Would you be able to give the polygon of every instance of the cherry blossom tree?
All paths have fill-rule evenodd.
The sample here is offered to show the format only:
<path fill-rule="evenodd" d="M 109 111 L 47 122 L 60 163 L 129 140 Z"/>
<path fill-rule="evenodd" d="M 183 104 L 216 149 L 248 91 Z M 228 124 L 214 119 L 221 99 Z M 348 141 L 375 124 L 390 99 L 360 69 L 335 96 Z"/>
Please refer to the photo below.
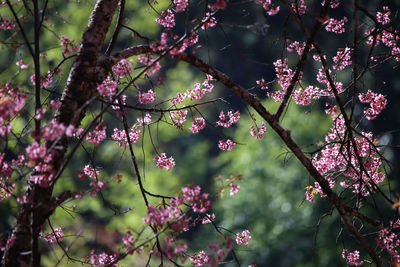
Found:
<path fill-rule="evenodd" d="M 12 51 L 17 47 L 29 55 L 23 59 L 14 60 L 20 74 L 30 78 L 27 82 L 15 77 L 3 77 L 0 86 L 0 201 L 12 200 L 18 203 L 18 213 L 12 227 L 2 242 L 3 257 L 2 262 L 4 266 L 41 266 L 41 239 L 61 247 L 70 261 L 90 264 L 94 266 L 115 266 L 124 258 L 140 254 L 159 259 L 161 265 L 181 266 L 185 264 L 216 266 L 228 260 L 241 266 L 235 250 L 251 243 L 251 228 L 236 233 L 219 226 L 211 209 L 213 197 L 197 185 L 182 186 L 179 192 L 171 192 L 167 195 L 155 194 L 146 184 L 144 177 L 146 166 L 140 166 L 138 156 L 145 141 L 153 146 L 152 164 L 166 172 L 180 167 L 171 152 L 159 149 L 152 134 L 162 124 L 174 131 L 201 134 L 207 127 L 222 134 L 215 147 L 228 154 L 239 144 L 225 132 L 236 127 L 242 112 L 248 112 L 254 122 L 248 126 L 250 138 L 261 139 L 273 131 L 279 136 L 290 152 L 305 168 L 314 181 L 305 188 L 298 188 L 308 202 L 314 202 L 321 198 L 327 198 L 350 234 L 359 244 L 358 248 L 343 250 L 342 257 L 347 264 L 357 266 L 367 262 L 382 266 L 400 263 L 398 248 L 400 222 L 394 209 L 393 217 L 380 216 L 374 197 L 379 196 L 395 209 L 400 206 L 393 193 L 387 190 L 386 163 L 379 141 L 373 133 L 362 128 L 361 122 L 375 120 L 390 102 L 373 86 L 365 83 L 384 64 L 398 64 L 400 60 L 399 34 L 388 6 L 365 7 L 358 1 L 325 0 L 321 1 L 217 0 L 200 2 L 184 0 L 142 2 L 157 16 L 153 22 L 162 28 L 160 35 L 145 37 L 126 21 L 127 2 L 123 0 L 97 0 L 80 41 L 69 39 L 66 34 L 53 31 L 49 18 L 53 11 L 48 0 L 18 1 L 0 1 L 0 16 L 1 45 Z M 75 178 L 62 176 L 70 168 L 75 168 L 70 162 L 86 142 L 100 148 L 106 142 L 113 142 L 116 149 L 125 149 L 130 156 L 132 177 L 147 211 L 142 223 L 149 233 L 144 240 L 139 232 L 126 231 L 121 240 L 121 249 L 112 253 L 93 251 L 81 260 L 70 254 L 62 228 L 51 224 L 51 215 L 68 201 L 101 196 L 109 184 L 125 179 L 116 169 L 113 177 L 104 177 L 102 170 L 93 159 L 74 170 Z M 295 27 L 286 27 L 282 38 L 278 38 L 283 52 L 268 63 L 274 67 L 274 79 L 269 80 L 266 76 L 253 80 L 248 88 L 235 81 L 235 76 L 224 73 L 223 62 L 218 68 L 201 56 L 208 32 L 228 25 L 225 14 L 249 5 L 252 12 L 259 12 L 268 19 L 279 16 Z M 310 154 L 291 136 L 296 130 L 283 127 L 285 112 L 290 105 L 310 106 L 319 104 L 332 121 L 332 126 L 321 146 Z M 167 97 L 162 86 L 163 71 L 177 62 L 184 62 L 203 74 L 203 80 L 195 81 L 192 88 L 180 88 L 176 96 Z M 181 232 L 189 231 L 202 224 L 208 224 L 221 239 L 219 244 L 211 244 L 194 254 L 188 253 L 190 245 L 179 239 Z M 56 35 L 61 61 L 51 68 L 42 48 L 48 40 L 46 32 Z M 89 180 L 89 189 L 81 191 L 66 190 L 56 194 L 55 187 L 66 179 Z M 226 110 L 223 104 L 230 101 L 232 92 L 246 107 L 242 111 L 235 107 Z M 226 186 L 233 198 L 241 190 L 237 180 L 230 178 Z M 125 47 L 118 40 L 124 30 L 138 37 Z M 204 106 L 215 106 L 220 109 L 214 117 L 205 116 L 199 109 Z M 276 110 L 268 109 L 262 98 L 269 98 L 280 104 Z M 320 38 L 338 39 L 342 47 L 331 47 Z M 376 212 L 364 212 L 363 205 L 371 205 Z M 15 126 L 21 119 L 27 123 L 23 128 Z M 66 74 L 65 84 L 56 83 Z M 340 8 L 352 11 L 346 17 Z M 62 90 L 62 96 L 57 95 L 55 87 Z M 104 118 L 112 113 L 113 121 Z M 48 232 L 43 231 L 45 224 L 50 228 Z M 345 193 L 353 196 L 346 200 Z"/>

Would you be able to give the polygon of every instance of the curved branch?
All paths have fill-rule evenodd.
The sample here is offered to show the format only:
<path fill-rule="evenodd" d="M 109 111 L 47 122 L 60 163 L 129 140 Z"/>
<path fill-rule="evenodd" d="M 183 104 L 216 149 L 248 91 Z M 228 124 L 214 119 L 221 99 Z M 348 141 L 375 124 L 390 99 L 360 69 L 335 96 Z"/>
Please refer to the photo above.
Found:
<path fill-rule="evenodd" d="M 311 176 L 317 181 L 330 201 L 336 208 L 349 231 L 354 235 L 361 245 L 369 254 L 374 261 L 379 266 L 383 266 L 382 262 L 377 254 L 366 238 L 361 234 L 351 221 L 350 215 L 356 216 L 361 220 L 365 220 L 366 216 L 363 216 L 357 211 L 352 208 L 345 205 L 338 196 L 330 187 L 328 182 L 317 170 L 313 165 L 311 161 L 294 141 L 291 137 L 290 131 L 285 129 L 275 120 L 273 115 L 265 109 L 261 102 L 252 95 L 245 89 L 234 82 L 231 78 L 199 59 L 191 55 L 181 54 L 175 58 L 182 60 L 192 65 L 202 71 L 211 75 L 218 80 L 235 93 L 244 101 L 255 109 L 260 116 L 262 116 L 275 131 L 306 169 Z M 376 226 L 380 225 L 379 223 L 371 219 L 366 220 Z"/>

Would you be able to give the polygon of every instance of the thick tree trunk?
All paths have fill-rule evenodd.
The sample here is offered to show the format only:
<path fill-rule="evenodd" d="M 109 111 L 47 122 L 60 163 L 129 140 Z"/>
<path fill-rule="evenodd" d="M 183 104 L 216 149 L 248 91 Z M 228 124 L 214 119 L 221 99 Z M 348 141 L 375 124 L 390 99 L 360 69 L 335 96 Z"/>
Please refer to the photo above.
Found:
<path fill-rule="evenodd" d="M 101 83 L 106 77 L 109 70 L 104 64 L 98 64 L 99 60 L 106 36 L 116 9 L 118 5 L 118 0 L 98 0 L 90 18 L 89 24 L 83 35 L 81 45 L 77 56 L 73 64 L 62 98 L 62 105 L 57 114 L 56 120 L 66 126 L 71 124 L 76 127 L 80 124 L 85 112 L 84 104 L 95 95 L 97 84 Z M 5 251 L 2 262 L 3 266 L 40 266 L 40 258 L 37 240 L 41 227 L 53 212 L 60 202 L 60 198 L 53 198 L 52 194 L 54 182 L 49 187 L 44 188 L 29 182 L 25 195 L 27 202 L 21 206 L 17 221 Z M 50 143 L 46 144 L 49 149 L 52 145 L 55 152 L 51 165 L 56 173 L 64 158 L 70 139 L 63 135 L 56 145 Z"/>

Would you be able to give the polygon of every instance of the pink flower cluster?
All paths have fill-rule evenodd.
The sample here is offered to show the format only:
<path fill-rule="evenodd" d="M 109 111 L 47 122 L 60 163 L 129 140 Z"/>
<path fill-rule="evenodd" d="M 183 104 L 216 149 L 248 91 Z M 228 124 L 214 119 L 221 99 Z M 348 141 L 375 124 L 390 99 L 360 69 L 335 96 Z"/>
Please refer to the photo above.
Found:
<path fill-rule="evenodd" d="M 169 111 L 170 115 L 169 115 L 171 120 L 172 120 L 174 126 L 179 129 L 179 128 L 183 128 L 183 124 L 185 123 L 187 114 L 189 112 L 186 110 L 178 110 L 176 111 Z"/>
<path fill-rule="evenodd" d="M 218 146 L 221 150 L 226 151 L 224 150 L 230 151 L 236 146 L 236 142 L 235 144 L 232 140 L 228 139 L 226 140 L 219 140 L 219 142 Z"/>
<path fill-rule="evenodd" d="M 264 135 L 266 131 L 266 126 L 264 122 L 262 122 L 260 127 L 259 127 L 256 125 L 254 125 L 250 126 L 250 134 L 257 139 L 263 139 Z"/>
<path fill-rule="evenodd" d="M 216 21 L 215 17 L 211 16 L 211 13 L 207 12 L 205 16 L 202 20 L 203 26 L 202 24 L 201 29 L 206 30 L 209 28 L 215 27 L 217 24 L 217 19 Z"/>
<path fill-rule="evenodd" d="M 294 74 L 293 70 L 288 67 L 288 60 L 289 59 L 285 58 L 283 59 L 279 59 L 273 63 L 274 65 L 278 83 L 281 87 L 281 90 L 279 90 L 275 92 L 268 92 L 266 96 L 271 97 L 277 102 L 278 102 L 282 101 L 287 89 L 289 86 L 294 75 Z M 295 85 L 300 84 L 300 83 L 302 79 L 302 73 L 300 73 L 300 74 L 295 84 Z"/>
<path fill-rule="evenodd" d="M 207 78 L 202 84 L 198 83 L 195 83 L 194 88 L 191 90 L 187 90 L 187 96 L 192 100 L 198 100 L 203 98 L 205 94 L 210 93 L 213 91 L 214 85 L 209 82 L 213 80 L 212 76 L 207 76 Z"/>
<path fill-rule="evenodd" d="M 62 42 L 61 41 L 61 45 L 64 49 L 62 53 L 66 55 L 69 55 L 74 53 L 78 51 L 78 47 L 74 44 L 74 41 L 72 41 L 67 37 L 63 35 L 61 35 L 60 38 Z"/>
<path fill-rule="evenodd" d="M 240 186 L 241 185 L 236 185 L 232 183 L 229 184 L 230 188 L 230 196 L 234 196 L 235 195 L 239 192 Z"/>
<path fill-rule="evenodd" d="M 156 97 L 155 93 L 151 89 L 144 93 L 139 92 L 139 103 L 142 104 L 147 104 L 151 103 L 155 101 L 155 97 Z"/>
<path fill-rule="evenodd" d="M 369 90 L 365 93 L 360 93 L 359 95 L 359 99 L 362 103 L 366 103 L 370 105 L 370 107 L 364 109 L 364 113 L 366 116 L 367 120 L 372 120 L 376 118 L 376 116 L 380 114 L 383 109 L 385 109 L 387 102 L 387 100 L 383 95 L 374 93 L 370 90 Z"/>
<path fill-rule="evenodd" d="M 210 209 L 211 203 L 208 199 L 208 194 L 205 193 L 201 194 L 201 188 L 198 186 L 193 187 L 195 188 L 189 187 L 183 187 L 182 190 L 183 198 L 185 202 L 188 202 L 194 212 L 199 213 L 204 213 L 208 211 Z"/>
<path fill-rule="evenodd" d="M 111 255 L 109 255 L 104 252 L 100 253 L 101 254 L 96 254 L 94 250 L 92 250 L 90 256 L 87 260 L 87 263 L 91 264 L 91 266 L 96 267 L 103 267 L 107 266 L 108 267 L 117 267 L 117 265 L 115 264 L 111 264 L 113 261 L 114 263 L 117 258 L 117 257 L 115 254 Z"/>
<path fill-rule="evenodd" d="M 48 141 L 53 141 L 60 137 L 65 133 L 66 129 L 66 128 L 62 123 L 58 123 L 56 120 L 52 120 L 47 126 L 43 128 L 41 133 L 41 137 Z"/>
<path fill-rule="evenodd" d="M 123 246 L 127 248 L 127 250 L 128 254 L 132 255 L 133 254 L 134 238 L 131 232 L 129 231 L 127 232 L 126 232 L 122 239 L 123 242 Z"/>
<path fill-rule="evenodd" d="M 353 188 L 353 193 L 365 196 L 369 195 L 372 189 L 384 180 L 385 174 L 379 170 L 382 162 L 378 154 L 379 150 L 375 145 L 378 142 L 373 138 L 371 133 L 365 133 L 361 132 L 359 137 L 354 137 L 356 147 L 351 143 L 343 141 L 346 129 L 343 117 L 336 114 L 333 114 L 334 124 L 331 129 L 331 132 L 326 136 L 325 140 L 327 144 L 312 160 L 313 164 L 320 174 L 324 176 L 329 183 L 332 189 L 335 185 L 335 180 L 343 176 L 344 180 L 339 184 L 345 188 Z M 312 193 L 308 199 L 313 200 L 314 194 L 321 194 L 322 198 L 324 196 L 316 183 L 316 188 L 308 191 Z M 357 157 L 361 158 L 363 167 L 361 168 Z M 348 167 L 350 163 L 352 166 Z"/>
<path fill-rule="evenodd" d="M 29 68 L 29 65 L 24 63 L 22 59 L 18 61 L 17 60 L 16 64 L 19 68 L 20 67 L 21 70 Z"/>
<path fill-rule="evenodd" d="M 173 158 L 171 157 L 167 158 L 166 154 L 162 152 L 160 156 L 157 156 L 153 159 L 156 163 L 157 167 L 161 169 L 165 169 L 169 171 L 170 170 L 175 166 L 175 162 Z"/>
<path fill-rule="evenodd" d="M 179 217 L 179 212 L 176 214 L 175 210 L 171 209 L 170 207 L 165 208 L 159 207 L 161 208 L 156 208 L 151 205 L 148 205 L 147 210 L 148 218 L 143 218 L 143 222 L 149 224 L 153 224 L 156 226 L 161 227 L 165 224 L 169 222 L 171 220 L 175 218 L 175 216 Z M 170 212 L 174 211 L 174 213 Z M 179 209 L 178 211 L 181 209 L 177 208 Z"/>
<path fill-rule="evenodd" d="M 30 180 L 34 183 L 39 185 L 43 187 L 47 187 L 52 180 L 53 180 L 54 172 L 51 165 L 49 164 L 53 157 L 52 152 L 48 153 L 45 144 L 39 145 L 38 142 L 34 142 L 34 143 L 26 148 L 27 155 L 29 160 L 25 165 L 29 167 L 33 167 L 34 174 L 31 175 Z"/>
<path fill-rule="evenodd" d="M 189 0 L 173 0 L 173 2 L 175 6 L 175 10 L 177 13 L 185 11 L 188 5 Z"/>
<path fill-rule="evenodd" d="M 14 22 L 8 19 L 4 19 L 0 20 L 0 30 L 12 30 L 16 27 L 15 26 Z"/>
<path fill-rule="evenodd" d="M 351 65 L 352 64 L 351 57 L 351 49 L 347 47 L 344 50 L 338 51 L 335 57 L 333 57 L 333 62 L 336 63 L 333 67 L 334 70 L 342 70 L 346 67 Z"/>
<path fill-rule="evenodd" d="M 171 197 L 169 205 L 165 205 L 165 203 L 158 208 L 148 204 L 148 211 L 147 209 L 148 218 L 143 218 L 143 222 L 156 227 L 160 228 L 169 222 L 169 227 L 174 230 L 179 232 L 182 231 L 187 231 L 189 228 L 189 222 L 190 218 L 183 214 L 182 207 L 180 206 L 190 206 L 193 211 L 197 213 L 203 213 L 207 212 L 210 208 L 210 202 L 208 199 L 208 194 L 203 193 L 202 195 L 200 192 L 201 190 L 199 186 L 193 188 L 187 187 L 182 188 L 182 197 L 172 198 Z"/>
<path fill-rule="evenodd" d="M 98 146 L 102 141 L 106 139 L 106 128 L 108 127 L 104 126 L 98 125 L 93 131 L 88 133 L 86 137 L 86 140 L 91 143 L 92 143 L 96 146 Z"/>
<path fill-rule="evenodd" d="M 173 48 L 173 49 L 169 51 L 169 54 L 173 56 L 178 55 L 184 52 L 187 48 L 192 46 L 198 43 L 199 37 L 197 33 L 195 32 L 193 32 L 189 35 L 183 40 L 181 45 Z M 162 38 L 161 45 L 158 46 L 157 50 L 161 51 L 166 49 L 166 45 L 162 44 L 165 42 L 166 44 L 166 41 L 162 41 L 164 40 Z M 162 37 L 166 36 L 165 32 L 164 34 L 163 32 Z M 177 36 L 174 36 L 174 38 L 177 38 Z"/>
<path fill-rule="evenodd" d="M 214 213 L 210 214 L 207 213 L 203 218 L 202 220 L 202 224 L 207 224 L 212 223 L 215 219 L 215 215 Z"/>
<path fill-rule="evenodd" d="M 245 230 L 240 233 L 236 233 L 236 243 L 240 245 L 248 245 L 248 244 L 251 239 L 250 233 L 249 230 Z"/>
<path fill-rule="evenodd" d="M 304 0 L 298 0 L 300 1 L 295 1 L 295 3 L 292 3 L 291 7 L 292 7 L 293 12 L 297 13 L 299 15 L 304 15 L 306 12 L 307 6 L 305 4 Z"/>
<path fill-rule="evenodd" d="M 178 257 L 182 257 L 182 261 L 180 262 L 184 263 L 186 261 L 186 257 L 185 253 L 187 250 L 187 244 L 185 243 L 178 244 L 174 239 L 169 237 L 170 236 L 166 236 L 164 239 L 165 242 L 167 246 L 166 251 L 167 256 L 169 259 L 173 259 Z"/>
<path fill-rule="evenodd" d="M 131 58 L 130 60 L 122 59 L 116 64 L 112 67 L 112 70 L 120 79 L 125 77 L 127 76 L 134 71 L 134 68 L 132 66 L 133 61 Z"/>
<path fill-rule="evenodd" d="M 169 9 L 167 10 L 162 12 L 161 14 L 161 18 L 157 18 L 156 21 L 158 23 L 164 27 L 167 28 L 171 28 L 175 26 L 175 16 L 173 12 Z"/>
<path fill-rule="evenodd" d="M 151 115 L 148 113 L 146 113 L 144 118 L 138 118 L 137 120 L 139 124 L 139 126 L 144 127 L 150 124 L 151 124 L 152 120 L 151 122 Z"/>
<path fill-rule="evenodd" d="M 194 134 L 197 134 L 200 130 L 204 129 L 206 125 L 205 123 L 205 119 L 201 117 L 197 118 L 196 117 L 192 123 L 192 127 L 191 125 L 190 129 Z"/>
<path fill-rule="evenodd" d="M 43 233 L 40 233 L 39 236 L 40 237 L 44 238 L 46 241 L 52 244 L 57 242 L 61 242 L 64 236 L 63 231 L 62 233 L 62 228 L 54 228 L 54 232 L 50 232 L 46 235 L 43 235 Z"/>
<path fill-rule="evenodd" d="M 40 76 L 40 84 L 41 88 L 46 88 L 51 84 L 53 80 L 52 79 L 52 75 L 50 71 L 49 70 L 46 74 L 46 76 Z M 36 79 L 35 74 L 32 74 L 30 77 L 30 79 L 33 85 L 36 85 Z"/>
<path fill-rule="evenodd" d="M 304 42 L 301 43 L 297 41 L 292 42 L 291 43 L 289 39 L 285 42 L 287 42 L 287 48 L 286 48 L 288 52 L 291 52 L 296 51 L 298 55 L 302 55 L 305 47 L 306 45 L 306 43 Z M 313 46 L 312 46 L 310 50 L 314 49 L 313 48 Z"/>
<path fill-rule="evenodd" d="M 210 261 L 211 256 L 206 254 L 204 251 L 200 251 L 199 253 L 193 256 L 190 256 L 189 258 L 193 266 L 202 266 L 207 265 Z"/>
<path fill-rule="evenodd" d="M 273 16 L 277 14 L 280 10 L 280 6 L 275 6 L 273 5 L 271 0 L 253 0 L 258 4 L 262 4 L 264 9 L 266 10 L 268 15 Z"/>
<path fill-rule="evenodd" d="M 155 59 L 154 59 L 148 55 L 146 56 L 138 56 L 138 58 L 139 62 L 145 65 L 150 68 L 144 73 L 149 76 L 150 76 L 156 73 L 161 69 L 161 65 L 159 61 L 155 62 Z"/>
<path fill-rule="evenodd" d="M 62 104 L 61 101 L 55 100 L 51 100 L 50 103 L 50 107 L 52 110 L 56 110 L 60 108 Z"/>
<path fill-rule="evenodd" d="M 0 153 L 0 201 L 2 201 L 11 196 L 11 194 L 14 190 L 15 188 L 15 184 L 11 184 L 7 181 L 11 178 L 13 172 L 13 168 L 12 168 L 10 163 L 5 160 L 5 153 Z M 22 162 L 23 158 L 21 158 Z"/>
<path fill-rule="evenodd" d="M 381 23 L 382 25 L 389 24 L 391 20 L 390 19 L 389 17 L 391 13 L 388 7 L 386 6 L 384 6 L 383 9 L 384 13 L 380 12 L 377 12 L 376 17 L 377 21 Z"/>
<path fill-rule="evenodd" d="M 0 137 L 5 136 L 11 131 L 12 123 L 11 121 L 8 121 L 18 114 L 19 111 L 24 107 L 26 99 L 29 94 L 22 93 L 18 87 L 14 88 L 11 88 L 11 84 L 7 83 L 8 84 L 0 84 L 0 100 L 1 98 L 0 105 Z"/>
<path fill-rule="evenodd" d="M 201 251 L 197 254 L 189 257 L 190 260 L 193 266 L 203 266 L 205 265 L 213 267 L 218 266 L 221 264 L 231 249 L 230 245 L 229 244 L 232 243 L 228 241 L 228 247 L 224 248 L 220 248 L 218 244 L 211 244 L 207 246 L 207 253 L 203 251 Z"/>
<path fill-rule="evenodd" d="M 330 18 L 328 23 L 325 27 L 325 30 L 329 32 L 332 32 L 336 34 L 341 34 L 345 32 L 344 24 L 348 21 L 347 17 L 345 17 L 341 20 L 337 20 L 332 18 Z"/>
<path fill-rule="evenodd" d="M 292 97 L 298 105 L 303 105 L 305 106 L 310 105 L 312 100 L 314 100 L 319 99 L 322 94 L 321 94 L 319 89 L 320 88 L 309 85 L 311 86 L 307 86 L 304 90 L 301 88 L 298 89 L 293 92 Z"/>
<path fill-rule="evenodd" d="M 198 100 L 203 98 L 205 94 L 210 93 L 213 91 L 214 86 L 210 82 L 214 80 L 212 76 L 211 75 L 207 75 L 207 77 L 205 81 L 201 84 L 199 83 L 195 83 L 194 88 L 190 90 L 187 90 L 186 93 L 182 93 L 178 92 L 177 97 L 170 100 L 171 105 L 176 105 L 182 103 L 187 97 L 191 100 Z"/>
<path fill-rule="evenodd" d="M 232 125 L 237 123 L 238 122 L 240 118 L 240 114 L 239 111 L 234 112 L 232 111 L 227 112 L 226 116 L 223 111 L 221 111 L 219 117 L 219 121 L 217 121 L 217 125 L 223 127 L 228 128 Z"/>
<path fill-rule="evenodd" d="M 97 90 L 101 96 L 113 98 L 112 97 L 115 95 L 117 87 L 117 82 L 113 80 L 112 81 L 110 77 L 106 77 L 108 78 L 102 82 L 103 83 L 97 86 Z"/>
<path fill-rule="evenodd" d="M 120 147 L 124 147 L 128 145 L 128 140 L 126 135 L 126 131 L 124 129 L 122 130 L 115 128 L 114 130 L 114 134 L 111 136 L 113 140 L 115 140 Z M 135 144 L 138 140 L 140 136 L 141 132 L 139 129 L 133 127 L 130 129 L 129 136 L 130 144 Z"/>
<path fill-rule="evenodd" d="M 84 170 L 83 168 L 83 173 L 89 177 L 93 179 L 97 179 L 99 176 L 99 171 L 95 169 L 89 165 L 85 165 Z"/>
<path fill-rule="evenodd" d="M 391 222 L 389 227 L 385 228 L 379 231 L 377 241 L 378 245 L 380 248 L 385 250 L 391 255 L 392 259 L 392 264 L 396 265 L 396 264 L 400 263 L 400 255 L 398 251 L 400 244 L 399 234 L 397 233 L 396 235 L 395 231 L 399 232 L 400 226 L 400 220 L 397 219 L 395 223 Z"/>
<path fill-rule="evenodd" d="M 266 81 L 262 78 L 262 79 L 256 81 L 256 84 L 260 86 L 261 88 L 261 90 L 265 90 L 268 89 L 268 85 Z"/>
<path fill-rule="evenodd" d="M 347 249 L 343 249 L 342 254 L 342 258 L 346 260 L 348 265 L 353 266 L 361 266 L 363 263 L 363 261 L 359 260 L 359 251 L 355 250 L 355 251 L 349 253 Z"/>
<path fill-rule="evenodd" d="M 170 100 L 170 102 L 172 105 L 176 105 L 181 103 L 186 99 L 187 95 L 186 93 L 181 94 L 179 91 L 177 94 L 177 97 Z"/>
<path fill-rule="evenodd" d="M 335 9 L 333 8 L 337 8 L 340 4 L 339 0 L 331 0 L 330 3 L 330 8 Z M 322 6 L 326 5 L 325 4 L 325 0 L 323 0 L 321 3 Z"/>

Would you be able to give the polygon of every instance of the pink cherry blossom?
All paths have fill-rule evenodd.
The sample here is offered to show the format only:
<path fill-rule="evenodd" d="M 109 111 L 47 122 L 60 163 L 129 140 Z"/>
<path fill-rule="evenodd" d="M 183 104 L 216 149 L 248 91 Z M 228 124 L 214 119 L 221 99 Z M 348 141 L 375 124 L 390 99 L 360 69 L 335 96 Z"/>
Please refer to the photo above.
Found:
<path fill-rule="evenodd" d="M 203 217 L 202 222 L 202 224 L 208 224 L 215 220 L 215 214 L 213 213 L 211 214 L 207 214 Z"/>
<path fill-rule="evenodd" d="M 337 20 L 332 18 L 330 18 L 328 23 L 325 27 L 325 30 L 329 32 L 332 32 L 336 34 L 341 34 L 345 32 L 344 24 L 348 21 L 347 17 L 345 17 L 341 20 Z"/>
<path fill-rule="evenodd" d="M 122 130 L 115 128 L 114 130 L 114 134 L 111 136 L 113 140 L 115 140 L 120 147 L 124 147 L 128 145 L 128 140 L 126 135 L 126 131 L 124 129 Z M 130 141 L 131 144 L 135 144 L 138 140 L 140 136 L 141 132 L 140 129 L 134 128 L 135 127 L 131 128 L 129 133 L 128 133 Z"/>
<path fill-rule="evenodd" d="M 175 17 L 173 13 L 170 9 L 167 10 L 162 12 L 161 14 L 161 18 L 157 18 L 156 21 L 158 23 L 164 27 L 167 28 L 171 28 L 175 26 Z"/>
<path fill-rule="evenodd" d="M 251 239 L 250 233 L 249 230 L 245 230 L 240 233 L 236 233 L 236 243 L 240 245 L 248 245 L 248 244 Z"/>
<path fill-rule="evenodd" d="M 226 151 L 224 150 L 230 151 L 234 148 L 236 144 L 232 141 L 229 139 L 225 140 L 219 140 L 219 142 L 218 146 L 221 150 Z"/>
<path fill-rule="evenodd" d="M 255 125 L 250 126 L 250 134 L 257 139 L 263 139 L 264 135 L 266 131 L 266 126 L 264 122 L 261 122 L 261 126 L 259 128 L 257 125 L 253 126 Z"/>
<path fill-rule="evenodd" d="M 177 13 L 185 11 L 188 5 L 189 0 L 173 0 L 173 2 L 175 6 L 175 10 Z"/>
<path fill-rule="evenodd" d="M 148 113 L 147 112 L 144 118 L 138 118 L 137 120 L 139 124 L 139 126 L 145 127 L 146 126 L 150 124 L 151 124 L 152 120 L 151 122 L 151 115 Z"/>
<path fill-rule="evenodd" d="M 382 25 L 389 24 L 391 20 L 390 19 L 389 17 L 391 13 L 388 7 L 384 5 L 383 10 L 386 13 L 378 12 L 377 11 L 376 17 L 377 21 L 381 23 Z"/>
<path fill-rule="evenodd" d="M 110 264 L 115 261 L 117 257 L 115 254 L 110 255 L 103 252 L 98 254 L 97 255 L 93 249 L 90 254 L 90 257 L 87 259 L 87 263 L 91 264 L 91 266 L 96 267 L 106 267 L 104 266 L 113 267 L 117 267 L 117 265 L 115 264 Z"/>
<path fill-rule="evenodd" d="M 240 118 L 240 114 L 239 111 L 233 112 L 234 111 L 230 111 L 225 115 L 223 111 L 221 111 L 219 117 L 219 121 L 217 121 L 217 125 L 223 127 L 228 128 L 232 125 L 237 123 L 238 122 Z"/>
<path fill-rule="evenodd" d="M 99 171 L 95 169 L 89 165 L 86 165 L 83 170 L 84 174 L 93 179 L 97 179 L 99 176 Z"/>
<path fill-rule="evenodd" d="M 186 110 L 178 110 L 176 111 L 170 111 L 169 114 L 171 121 L 172 119 L 173 125 L 177 128 L 183 128 L 183 124 L 185 123 L 187 114 L 189 112 Z"/>
<path fill-rule="evenodd" d="M 52 244 L 57 242 L 61 242 L 63 239 L 64 235 L 62 231 L 62 228 L 58 227 L 59 228 L 54 228 L 54 232 L 49 232 L 48 234 L 44 235 L 41 233 L 40 232 L 40 237 L 42 237 L 48 242 Z"/>
<path fill-rule="evenodd" d="M 202 20 L 203 26 L 202 24 L 201 29 L 206 30 L 209 28 L 215 27 L 217 24 L 217 19 L 216 21 L 215 17 L 211 16 L 211 13 L 207 12 L 205 16 Z"/>
<path fill-rule="evenodd" d="M 197 134 L 200 130 L 204 129 L 206 125 L 205 123 L 205 119 L 201 117 L 197 118 L 196 117 L 192 123 L 192 127 L 191 125 L 190 129 L 194 134 Z"/>
<path fill-rule="evenodd" d="M 370 90 L 369 90 L 365 93 L 360 93 L 359 96 L 359 100 L 363 103 L 371 104 L 370 105 L 370 107 L 364 109 L 364 113 L 366 116 L 367 120 L 372 120 L 376 118 L 376 116 L 380 114 L 383 109 L 385 109 L 387 102 L 386 98 L 383 95 L 374 93 Z"/>
<path fill-rule="evenodd" d="M 112 71 L 120 78 L 123 78 L 127 76 L 133 72 L 134 70 L 134 68 L 132 66 L 133 61 L 132 59 L 128 60 L 126 59 L 122 59 L 116 64 L 112 67 Z"/>
<path fill-rule="evenodd" d="M 300 15 L 304 15 L 306 12 L 307 7 L 306 6 L 304 0 L 300 0 L 298 1 L 297 1 L 291 5 L 293 12 L 294 12 Z"/>
<path fill-rule="evenodd" d="M 161 169 L 165 169 L 169 171 L 170 170 L 175 166 L 175 162 L 173 158 L 171 157 L 167 158 L 166 154 L 162 152 L 160 156 L 157 156 L 153 159 L 156 163 L 157 167 Z"/>
<path fill-rule="evenodd" d="M 345 259 L 350 266 L 359 266 L 363 264 L 363 261 L 359 260 L 359 251 L 355 250 L 355 251 L 349 253 L 347 249 L 343 249 L 342 254 L 342 258 Z"/>
<path fill-rule="evenodd" d="M 181 103 L 186 99 L 187 95 L 186 93 L 181 94 L 181 93 L 178 92 L 177 95 L 177 97 L 170 100 L 170 103 L 173 105 L 177 105 Z"/>
<path fill-rule="evenodd" d="M 348 66 L 349 66 L 352 64 L 351 57 L 351 49 L 347 47 L 344 50 L 338 51 L 335 57 L 333 57 L 333 62 L 336 63 L 333 67 L 334 70 L 342 70 Z"/>
<path fill-rule="evenodd" d="M 73 39 L 72 41 L 67 37 L 63 35 L 61 35 L 60 38 L 62 42 L 61 41 L 61 45 L 64 49 L 62 53 L 66 55 L 69 55 L 74 53 L 78 51 L 78 47 L 75 45 Z"/>
<path fill-rule="evenodd" d="M 15 28 L 15 24 L 14 21 L 7 19 L 4 19 L 0 20 L 0 30 L 13 30 Z"/>
<path fill-rule="evenodd" d="M 261 88 L 261 90 L 265 90 L 268 89 L 268 85 L 264 79 L 263 78 L 261 79 L 256 81 L 256 82 Z"/>
<path fill-rule="evenodd" d="M 29 68 L 29 65 L 24 63 L 22 59 L 18 61 L 17 60 L 16 64 L 19 68 L 20 66 L 21 71 L 22 70 Z"/>
<path fill-rule="evenodd" d="M 234 196 L 235 195 L 239 192 L 240 186 L 241 185 L 236 185 L 232 183 L 229 184 L 230 188 L 230 196 Z"/>
<path fill-rule="evenodd" d="M 110 79 L 112 78 L 108 77 L 107 78 L 107 79 L 103 81 L 103 83 L 97 86 L 97 90 L 101 96 L 108 97 L 112 98 L 115 94 L 117 89 L 117 82 Z"/>
<path fill-rule="evenodd" d="M 96 146 L 98 146 L 102 141 L 106 139 L 106 128 L 108 127 L 104 126 L 98 125 L 93 131 L 88 133 L 86 136 L 86 140 L 91 143 L 92 143 Z"/>
<path fill-rule="evenodd" d="M 151 103 L 155 101 L 155 97 L 156 97 L 155 93 L 151 89 L 144 93 L 139 92 L 139 103 L 142 104 L 147 104 Z"/>

